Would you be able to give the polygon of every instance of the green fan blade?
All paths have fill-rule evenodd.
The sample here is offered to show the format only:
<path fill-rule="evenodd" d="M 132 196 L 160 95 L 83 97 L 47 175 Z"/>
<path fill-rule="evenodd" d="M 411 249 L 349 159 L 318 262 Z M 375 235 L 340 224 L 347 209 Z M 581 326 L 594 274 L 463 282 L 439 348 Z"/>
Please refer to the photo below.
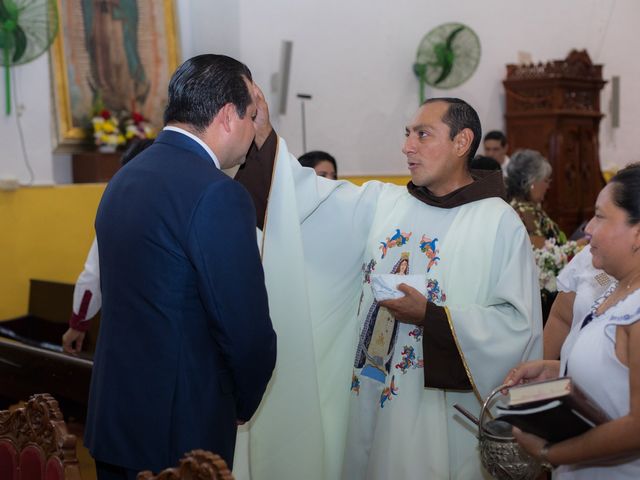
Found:
<path fill-rule="evenodd" d="M 46 52 L 53 41 L 58 31 L 57 9 L 56 0 L 0 0 L 0 67 L 4 67 L 5 71 L 6 99 L 6 111 L 9 115 L 11 111 L 10 76 L 10 66 L 27 63 Z"/>
<path fill-rule="evenodd" d="M 439 65 L 442 67 L 442 71 L 438 78 L 433 82 L 436 85 L 445 80 L 452 71 L 455 57 L 452 46 L 455 38 L 464 28 L 462 25 L 451 32 L 448 37 L 445 44 L 437 44 L 434 48 Z"/>
<path fill-rule="evenodd" d="M 27 47 L 27 38 L 25 33 L 23 29 L 17 24 L 14 33 L 14 50 L 12 59 L 13 63 L 17 63 L 21 59 L 25 52 Z"/>
<path fill-rule="evenodd" d="M 9 58 L 10 54 L 7 39 L 7 34 L 1 31 L 0 32 L 0 38 L 3 38 L 3 62 L 5 73 L 5 93 L 6 115 L 11 115 L 11 100 L 10 77 L 10 67 Z"/>
<path fill-rule="evenodd" d="M 9 16 L 8 18 L 13 20 L 16 21 L 18 16 L 18 10 L 19 10 L 16 4 L 13 0 L 2 0 L 4 1 L 0 1 L 0 3 L 4 3 L 4 5 L 5 9 Z"/>
<path fill-rule="evenodd" d="M 464 30 L 464 26 L 461 26 L 451 32 L 446 41 L 447 48 L 452 51 L 452 45 L 455 38 L 460 32 Z"/>
<path fill-rule="evenodd" d="M 4 5 L 3 1 L 1 0 L 0 1 L 0 24 L 4 23 L 5 21 L 10 20 L 10 17 L 9 12 Z"/>

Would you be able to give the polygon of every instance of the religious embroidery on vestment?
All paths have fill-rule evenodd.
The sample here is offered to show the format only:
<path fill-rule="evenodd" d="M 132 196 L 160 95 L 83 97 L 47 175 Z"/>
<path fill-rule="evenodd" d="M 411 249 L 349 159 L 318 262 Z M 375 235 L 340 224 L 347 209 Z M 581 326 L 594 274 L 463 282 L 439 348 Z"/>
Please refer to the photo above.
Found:
<path fill-rule="evenodd" d="M 358 368 L 362 368 L 361 375 L 386 384 L 386 378 L 390 371 L 392 358 L 397 337 L 398 325 L 395 319 L 387 309 L 381 306 L 374 300 L 365 319 L 359 340 L 354 366 Z M 409 252 L 402 252 L 400 258 L 391 269 L 391 274 L 405 275 L 409 273 Z"/>
<path fill-rule="evenodd" d="M 411 337 L 414 337 L 415 341 L 417 342 L 421 341 L 423 331 L 422 327 L 417 327 L 407 334 Z"/>
<path fill-rule="evenodd" d="M 352 375 L 351 387 L 351 391 L 354 391 L 358 396 L 360 392 L 360 381 L 358 377 L 354 372 Z"/>
<path fill-rule="evenodd" d="M 395 376 L 392 376 L 391 382 L 390 386 L 385 388 L 382 392 L 380 399 L 380 405 L 382 409 L 386 400 L 392 401 L 392 396 L 397 396 L 398 389 L 395 385 Z"/>
<path fill-rule="evenodd" d="M 446 295 L 441 289 L 437 280 L 431 279 L 427 279 L 426 287 L 427 291 L 427 299 L 433 303 L 440 304 L 444 303 L 446 300 Z"/>
<path fill-rule="evenodd" d="M 401 370 L 402 374 L 404 374 L 410 369 L 423 368 L 424 364 L 424 359 L 416 359 L 414 347 L 409 345 L 404 345 L 402 352 L 402 357 L 400 363 L 396 364 L 394 368 Z"/>
<path fill-rule="evenodd" d="M 436 247 L 437 238 L 431 239 L 423 234 L 420 243 L 420 250 L 427 256 L 428 260 L 427 269 L 427 274 L 433 266 L 438 264 L 436 263 L 441 259 L 436 255 L 440 252 Z"/>
<path fill-rule="evenodd" d="M 357 316 L 359 317 L 363 300 L 364 300 L 364 290 L 362 290 L 360 294 L 360 297 L 358 305 Z"/>
<path fill-rule="evenodd" d="M 376 261 L 372 258 L 367 265 L 363 263 L 362 267 L 363 279 L 363 284 L 366 283 L 371 283 L 370 279 L 370 275 L 374 270 L 375 272 Z"/>
<path fill-rule="evenodd" d="M 381 258 L 384 259 L 387 253 L 388 249 L 404 245 L 408 242 L 413 232 L 405 233 L 407 232 L 401 232 L 400 229 L 396 229 L 395 233 L 391 237 L 387 237 L 385 242 L 378 242 L 381 244 L 379 248 L 382 252 Z"/>

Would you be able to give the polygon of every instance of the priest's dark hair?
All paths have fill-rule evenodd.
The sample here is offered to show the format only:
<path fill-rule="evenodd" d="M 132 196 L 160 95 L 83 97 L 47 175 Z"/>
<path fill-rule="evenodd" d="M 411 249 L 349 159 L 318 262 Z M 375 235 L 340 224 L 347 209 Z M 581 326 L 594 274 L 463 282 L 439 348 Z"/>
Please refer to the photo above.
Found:
<path fill-rule="evenodd" d="M 469 128 L 473 134 L 473 139 L 467 155 L 467 167 L 469 167 L 471 161 L 474 157 L 480 144 L 482 137 L 482 131 L 479 116 L 473 107 L 463 100 L 457 98 L 445 97 L 439 98 L 431 98 L 426 100 L 422 105 L 437 102 L 443 102 L 449 104 L 447 112 L 443 115 L 442 120 L 450 129 L 450 139 L 453 140 L 457 134 L 465 128 Z"/>
<path fill-rule="evenodd" d="M 202 133 L 211 123 L 221 108 L 228 103 L 232 103 L 236 108 L 239 116 L 243 119 L 247 108 L 252 102 L 252 97 L 245 82 L 245 78 L 251 82 L 252 78 L 251 73 L 246 65 L 230 57 L 222 55 L 206 54 L 190 58 L 177 68 L 170 81 L 168 91 L 168 103 L 164 113 L 164 124 L 177 123 L 185 123 L 191 125 L 198 133 Z"/>
<path fill-rule="evenodd" d="M 613 192 L 612 196 L 614 204 L 626 211 L 628 218 L 628 224 L 633 225 L 640 223 L 640 163 L 633 163 L 620 170 L 611 178 L 610 182 L 613 187 Z"/>

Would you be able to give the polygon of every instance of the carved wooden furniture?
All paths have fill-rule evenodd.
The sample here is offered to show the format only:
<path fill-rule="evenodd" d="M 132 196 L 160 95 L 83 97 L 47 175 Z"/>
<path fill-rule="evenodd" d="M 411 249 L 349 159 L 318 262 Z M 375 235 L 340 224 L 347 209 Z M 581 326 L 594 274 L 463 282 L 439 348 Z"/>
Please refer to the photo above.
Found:
<path fill-rule="evenodd" d="M 61 344 L 62 334 L 68 329 L 68 320 L 72 310 L 73 285 L 31 279 L 29 299 L 29 310 L 27 315 L 17 318 L 0 322 L 0 404 L 0 408 L 5 408 L 10 404 L 26 398 L 35 393 L 46 391 L 54 395 L 61 405 L 66 415 L 82 420 L 86 414 L 86 410 L 92 366 L 92 353 L 97 336 L 98 318 L 93 318 L 91 330 L 87 333 L 83 347 L 87 352 L 74 357 L 62 352 Z"/>
<path fill-rule="evenodd" d="M 606 83 L 602 77 L 602 66 L 593 64 L 586 51 L 572 50 L 565 60 L 558 60 L 536 65 L 507 65 L 507 77 L 503 82 L 506 93 L 506 126 L 508 141 L 511 151 L 523 148 L 539 150 L 549 161 L 553 168 L 553 180 L 544 203 L 544 209 L 560 226 L 568 236 L 584 221 L 593 216 L 595 200 L 604 183 L 600 168 L 598 134 L 600 121 L 603 116 L 600 110 L 600 91 Z"/>
<path fill-rule="evenodd" d="M 5 480 L 81 480 L 76 453 L 76 437 L 68 432 L 56 400 L 50 394 L 38 394 L 31 397 L 25 406 L 11 411 L 7 410 L 0 411 L 0 478 Z"/>
<path fill-rule="evenodd" d="M 185 454 L 178 467 L 166 469 L 154 476 L 150 471 L 144 471 L 138 474 L 137 480 L 233 480 L 234 478 L 229 469 L 226 463 L 219 455 L 203 450 L 194 450 Z"/>

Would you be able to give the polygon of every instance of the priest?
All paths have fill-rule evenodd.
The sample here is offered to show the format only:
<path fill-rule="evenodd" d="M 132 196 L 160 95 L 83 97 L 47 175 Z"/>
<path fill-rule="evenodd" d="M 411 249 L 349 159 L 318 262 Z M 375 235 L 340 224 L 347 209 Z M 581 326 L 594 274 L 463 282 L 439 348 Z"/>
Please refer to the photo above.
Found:
<path fill-rule="evenodd" d="M 372 181 L 358 187 L 346 181 L 329 181 L 300 166 L 270 126 L 265 101 L 260 102 L 256 143 L 236 178 L 246 186 L 254 198 L 263 231 L 262 251 L 273 322 L 281 340 L 273 384 L 249 433 L 252 480 L 275 478 L 346 479 L 450 479 L 491 478 L 481 467 L 475 428 L 452 408 L 457 402 L 478 416 L 482 402 L 505 376 L 510 365 L 542 356 L 540 303 L 536 272 L 527 233 L 517 215 L 505 201 L 501 172 L 471 171 L 468 166 L 482 138 L 479 117 L 470 104 L 455 98 L 427 99 L 406 126 L 404 150 L 412 180 L 404 187 Z M 402 298 L 377 301 L 371 290 L 371 278 L 379 274 L 390 274 Z M 402 282 L 406 275 L 418 276 L 422 292 Z"/>

